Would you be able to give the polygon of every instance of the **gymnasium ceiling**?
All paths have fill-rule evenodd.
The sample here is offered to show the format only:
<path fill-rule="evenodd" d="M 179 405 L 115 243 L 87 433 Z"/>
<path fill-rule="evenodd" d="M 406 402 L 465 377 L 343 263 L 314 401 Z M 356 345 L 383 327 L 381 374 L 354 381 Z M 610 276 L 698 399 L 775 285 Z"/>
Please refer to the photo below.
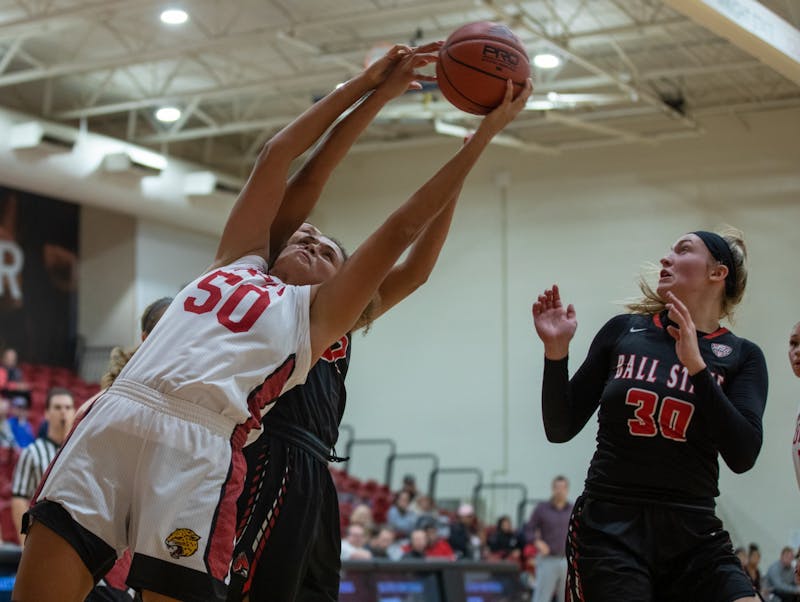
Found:
<path fill-rule="evenodd" d="M 0 105 L 42 119 L 119 138 L 235 176 L 245 174 L 262 143 L 293 116 L 363 67 L 367 50 L 386 42 L 414 43 L 442 39 L 461 24 L 477 20 L 503 20 L 522 37 L 531 55 L 547 50 L 565 59 L 556 70 L 534 69 L 534 105 L 512 124 L 502 142 L 526 152 L 566 153 L 575 148 L 624 143 L 651 144 L 670 138 L 702 135 L 705 118 L 715 114 L 741 114 L 800 105 L 800 86 L 757 58 L 670 7 L 670 0 L 180 0 L 174 3 L 187 11 L 190 19 L 181 26 L 165 26 L 158 17 L 170 0 L 0 0 Z M 474 119 L 453 109 L 434 88 L 421 93 L 409 93 L 387 106 L 358 144 L 356 152 L 431 145 L 444 140 L 435 123 L 470 127 Z M 800 0 L 762 0 L 762 4 L 797 28 L 800 24 Z M 167 104 L 182 108 L 182 119 L 169 125 L 156 121 L 153 111 Z"/>

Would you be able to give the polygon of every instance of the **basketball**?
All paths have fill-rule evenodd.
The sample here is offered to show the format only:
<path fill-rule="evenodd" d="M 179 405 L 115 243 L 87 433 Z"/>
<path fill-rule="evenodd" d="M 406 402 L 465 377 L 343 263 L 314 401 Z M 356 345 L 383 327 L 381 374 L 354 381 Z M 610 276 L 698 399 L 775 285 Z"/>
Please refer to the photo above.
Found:
<path fill-rule="evenodd" d="M 462 111 L 480 115 L 487 114 L 502 102 L 508 78 L 514 82 L 514 97 L 523 89 L 530 72 L 529 59 L 521 41 L 506 25 L 485 21 L 463 25 L 448 37 L 440 51 L 436 71 L 439 88 L 446 99 Z"/>

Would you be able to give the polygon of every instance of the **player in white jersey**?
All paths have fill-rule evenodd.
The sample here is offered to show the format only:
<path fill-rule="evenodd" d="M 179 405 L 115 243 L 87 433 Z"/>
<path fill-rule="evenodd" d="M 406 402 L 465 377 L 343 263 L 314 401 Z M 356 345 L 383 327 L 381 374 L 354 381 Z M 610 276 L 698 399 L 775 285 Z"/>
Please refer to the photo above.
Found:
<path fill-rule="evenodd" d="M 789 344 L 789 350 L 788 354 L 791 367 L 795 375 L 800 379 L 800 321 L 793 328 L 790 335 Z M 798 413 L 796 421 L 796 426 L 793 439 L 792 452 L 793 462 L 799 488 L 800 486 L 800 409 L 798 409 Z M 800 577 L 800 563 L 798 563 L 798 574 Z"/>
<path fill-rule="evenodd" d="M 129 584 L 142 591 L 144 602 L 224 600 L 233 539 L 235 506 L 244 467 L 241 446 L 262 413 L 284 389 L 303 380 L 308 367 L 354 324 L 393 265 L 431 220 L 445 208 L 491 139 L 520 112 L 531 91 L 531 83 L 514 99 L 510 80 L 503 103 L 485 118 L 470 141 L 362 244 L 346 263 L 334 242 L 321 236 L 300 245 L 290 245 L 277 257 L 268 276 L 266 259 L 274 242 L 263 236 L 264 224 L 272 225 L 280 207 L 303 187 L 285 181 L 291 162 L 316 141 L 340 114 L 372 89 L 364 104 L 378 108 L 420 79 L 414 70 L 436 59 L 433 54 L 399 47 L 306 111 L 267 143 L 227 222 L 216 259 L 209 272 L 192 282 L 181 292 L 111 388 L 93 406 L 77 426 L 51 466 L 29 514 L 31 521 L 13 595 L 16 602 L 80 601 L 125 546 L 133 552 Z"/>

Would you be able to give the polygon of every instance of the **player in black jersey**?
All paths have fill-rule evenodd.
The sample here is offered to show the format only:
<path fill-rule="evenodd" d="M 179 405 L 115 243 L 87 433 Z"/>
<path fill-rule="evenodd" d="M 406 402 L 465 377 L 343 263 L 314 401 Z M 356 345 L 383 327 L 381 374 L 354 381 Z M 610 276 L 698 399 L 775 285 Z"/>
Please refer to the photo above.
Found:
<path fill-rule="evenodd" d="M 274 599 L 283 601 L 334 600 L 338 599 L 341 537 L 337 494 L 328 469 L 328 461 L 337 439 L 346 401 L 345 379 L 350 362 L 352 338 L 349 332 L 330 348 L 310 370 L 305 384 L 292 389 L 281 396 L 264 420 L 264 433 L 244 450 L 248 468 L 244 491 L 239 500 L 239 531 L 232 565 L 228 601 Z M 364 328 L 423 284 L 431 273 L 449 230 L 460 185 L 450 203 L 426 228 L 410 249 L 405 261 L 395 266 L 380 286 L 375 300 L 354 326 L 354 330 Z M 299 215 L 308 212 L 318 198 L 327 177 L 369 121 L 356 109 L 336 127 L 304 169 L 303 177 L 317 185 L 295 201 L 282 206 L 276 223 L 294 225 L 297 219 L 285 214 Z M 321 233 L 311 224 L 303 223 L 288 240 L 287 245 L 314 246 Z M 286 236 L 283 231 L 274 233 L 276 240 Z"/>
<path fill-rule="evenodd" d="M 542 395 L 543 419 L 549 441 L 567 442 L 581 430 L 599 406 L 597 448 L 590 465 L 583 495 L 575 502 L 567 543 L 568 568 L 567 599 L 573 602 L 636 601 L 742 602 L 758 599 L 733 550 L 730 538 L 713 511 L 718 490 L 718 454 L 738 474 L 753 467 L 762 444 L 762 419 L 767 393 L 767 372 L 763 354 L 756 345 L 718 325 L 741 299 L 746 285 L 745 249 L 739 233 L 719 234 L 701 231 L 683 235 L 661 261 L 660 278 L 655 292 L 643 282 L 644 300 L 628 307 L 633 313 L 613 317 L 595 337 L 586 359 L 571 380 L 567 374 L 568 347 L 577 326 L 574 306 L 563 307 L 557 286 L 545 291 L 533 305 L 534 324 L 546 350 Z"/>
<path fill-rule="evenodd" d="M 345 379 L 351 358 L 352 338 L 350 332 L 328 349 L 309 372 L 306 383 L 287 391 L 264 418 L 262 435 L 244 450 L 248 470 L 243 493 L 239 500 L 239 534 L 234 552 L 228 602 L 244 600 L 331 601 L 338 599 L 341 535 L 337 493 L 328 468 L 328 462 L 337 439 L 346 401 Z M 405 261 L 395 267 L 380 287 L 376 304 L 355 326 L 354 330 L 365 326 L 410 294 L 430 274 L 447 234 L 455 205 L 455 199 L 426 229 L 412 247 Z M 317 229 L 305 223 L 289 241 L 303 244 Z"/>

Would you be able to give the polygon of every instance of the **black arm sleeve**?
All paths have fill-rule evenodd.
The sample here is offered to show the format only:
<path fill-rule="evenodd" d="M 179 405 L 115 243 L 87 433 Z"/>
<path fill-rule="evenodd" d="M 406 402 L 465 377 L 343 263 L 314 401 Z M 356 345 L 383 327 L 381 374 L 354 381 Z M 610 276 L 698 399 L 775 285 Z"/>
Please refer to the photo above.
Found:
<path fill-rule="evenodd" d="M 711 436 L 724 460 L 731 470 L 737 473 L 742 473 L 752 468 L 760 451 L 763 436 L 762 419 L 766 402 L 768 383 L 767 367 L 763 353 L 755 344 L 745 341 L 742 348 L 743 358 L 740 371 L 732 376 L 726 394 L 707 368 L 691 377 L 699 401 L 698 408 L 706 419 Z"/>
<path fill-rule="evenodd" d="M 568 357 L 557 361 L 545 359 L 542 392 L 542 410 L 545 432 L 549 441 L 558 443 L 569 441 L 580 432 L 597 408 L 608 376 L 610 354 L 617 340 L 628 324 L 630 316 L 622 315 L 613 318 L 601 329 L 592 342 L 586 359 L 571 380 L 568 377 Z"/>

